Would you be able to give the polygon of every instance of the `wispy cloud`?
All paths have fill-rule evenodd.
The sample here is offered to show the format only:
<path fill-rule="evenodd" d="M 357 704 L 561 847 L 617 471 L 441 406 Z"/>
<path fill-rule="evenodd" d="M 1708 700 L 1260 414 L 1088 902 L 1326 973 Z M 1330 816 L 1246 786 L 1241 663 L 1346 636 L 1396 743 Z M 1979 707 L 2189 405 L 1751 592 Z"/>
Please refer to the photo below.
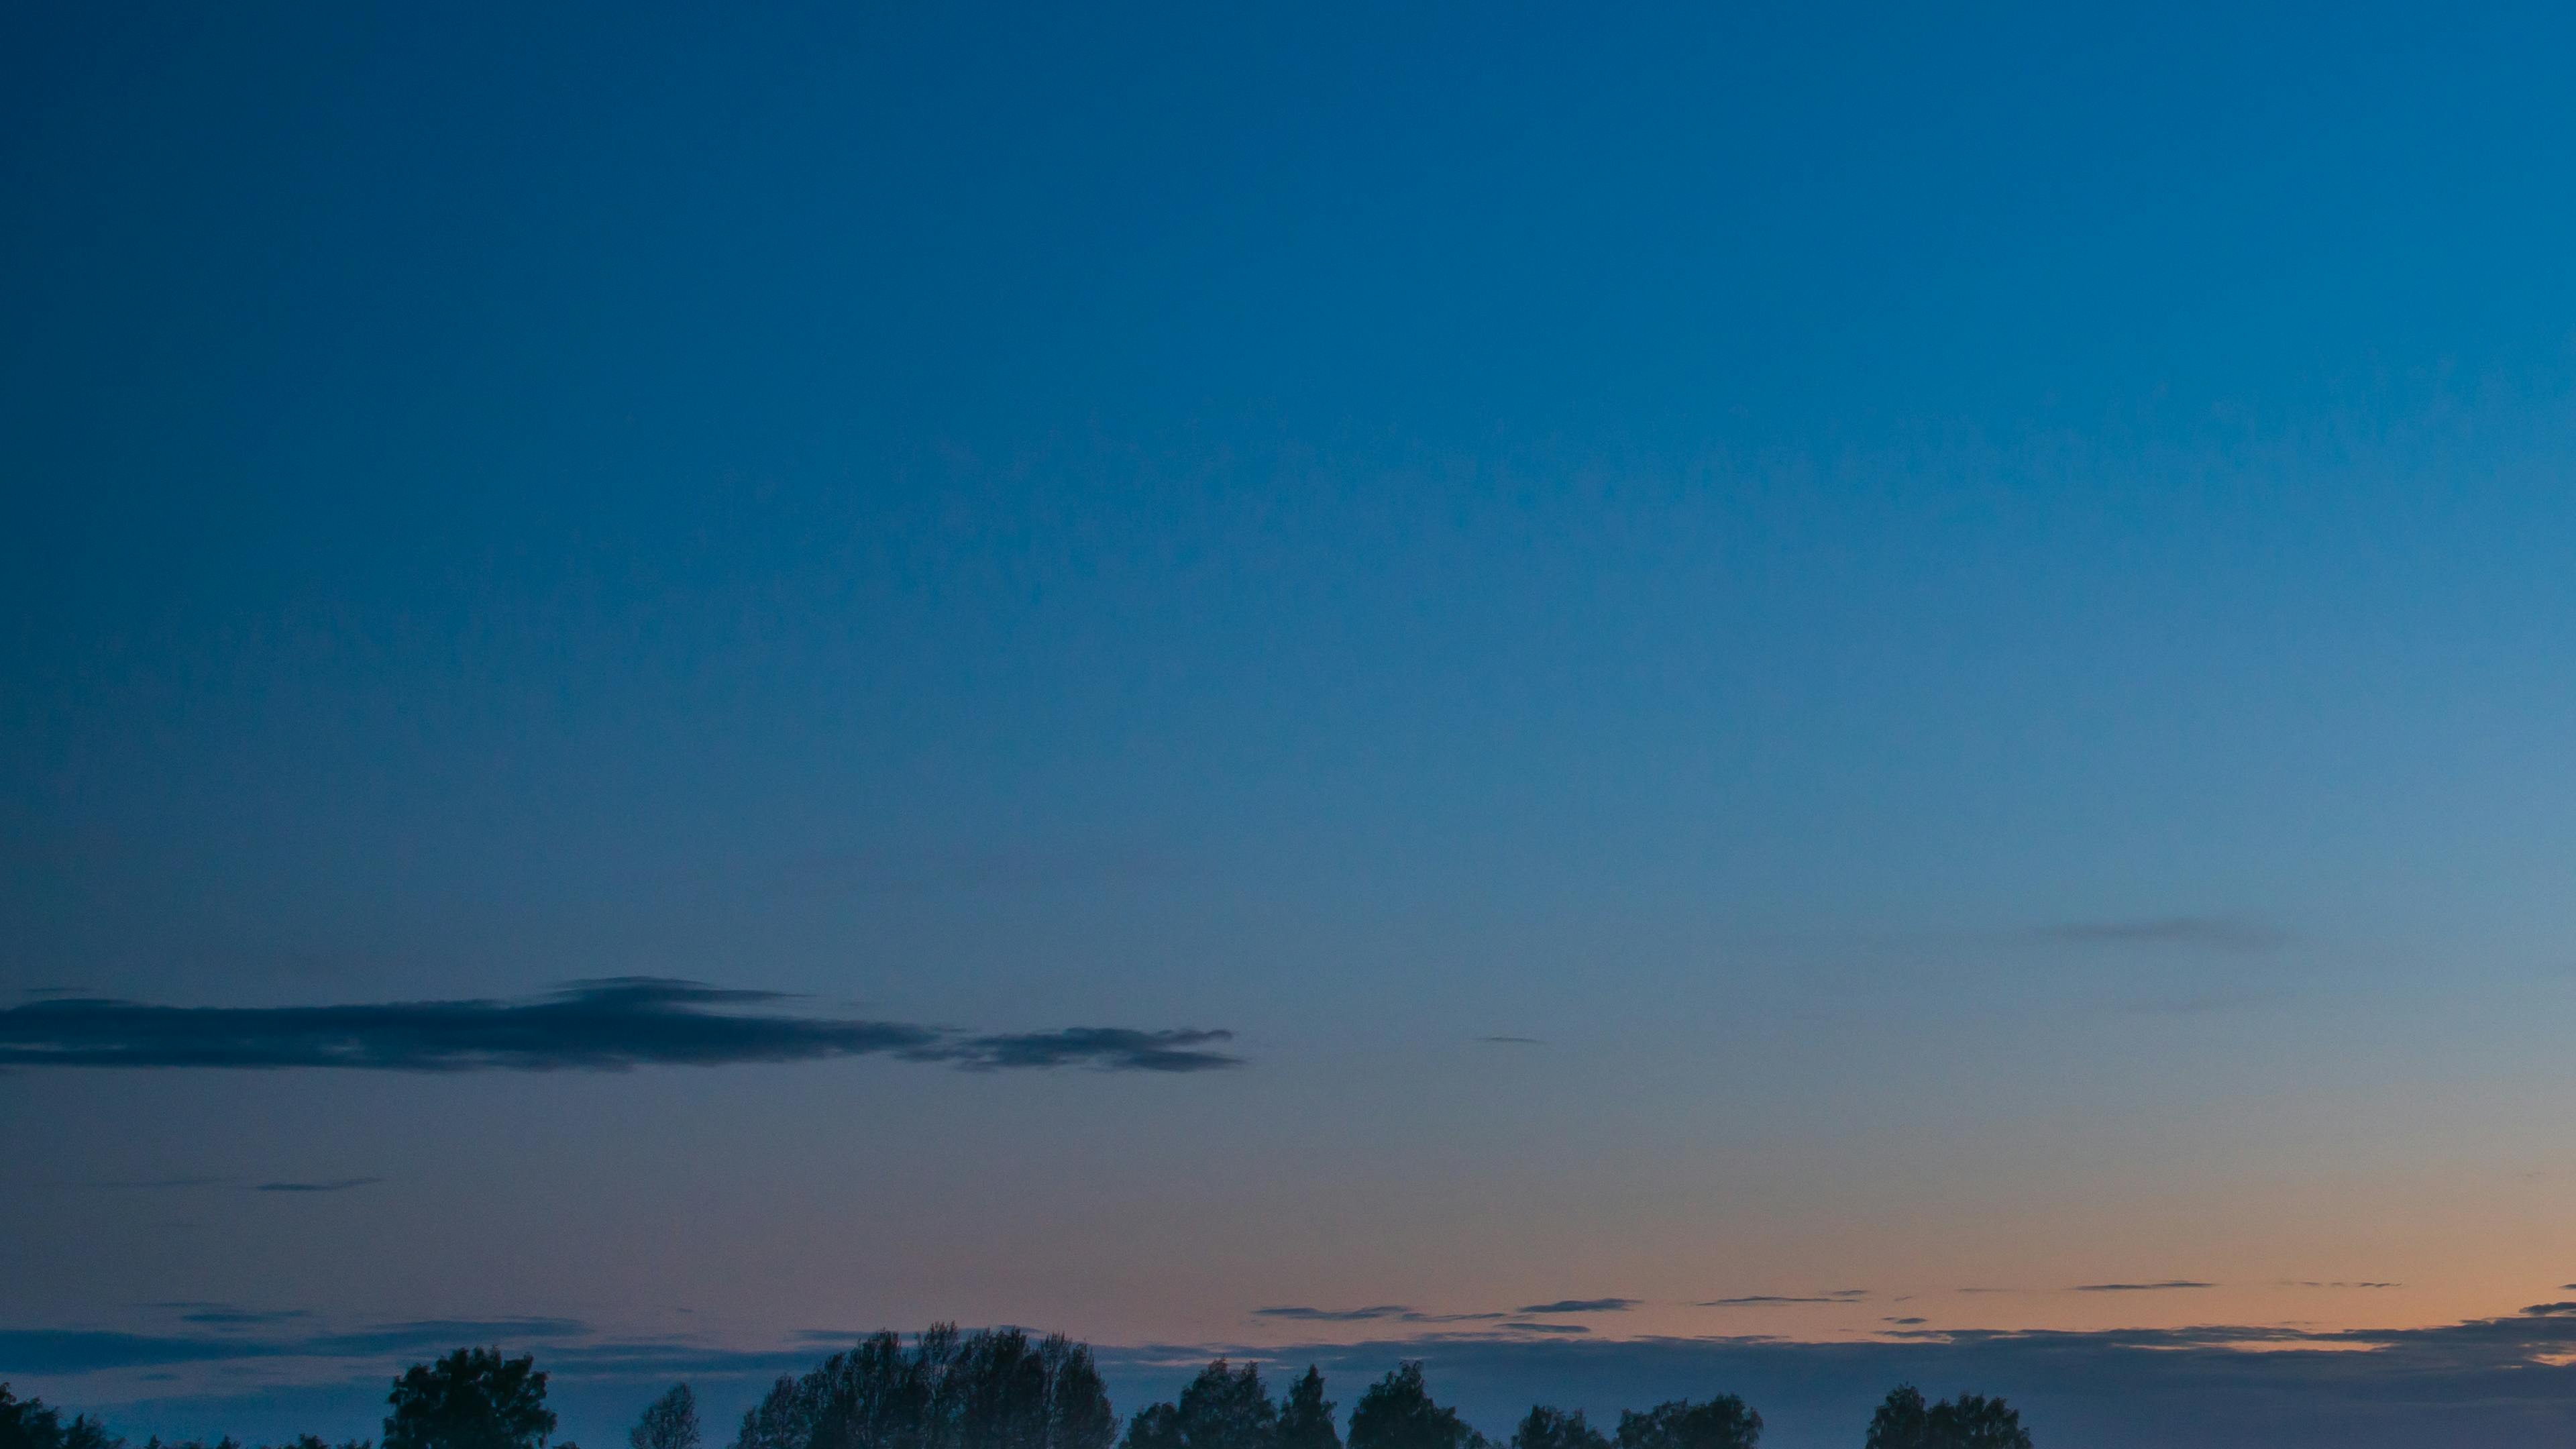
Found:
<path fill-rule="evenodd" d="M 1621 1297 L 1606 1297 L 1587 1299 L 1567 1299 L 1520 1307 L 1513 1312 L 1523 1315 L 1575 1314 L 1625 1311 L 1636 1306 L 1639 1300 Z"/>
<path fill-rule="evenodd" d="M 1486 1044 L 1535 1046 L 1547 1044 L 1543 1039 L 1517 1035 L 1486 1035 L 1475 1038 L 1478 1042 Z"/>
<path fill-rule="evenodd" d="M 1231 1040 L 1233 1033 L 1223 1030 L 1148 1031 L 1120 1028 L 1075 1028 L 1055 1031 L 965 1038 L 943 1053 L 907 1052 L 916 1060 L 948 1060 L 971 1071 L 1086 1066 L 1116 1071 L 1191 1072 L 1242 1065 L 1240 1058 L 1202 1048 Z"/>
<path fill-rule="evenodd" d="M 2227 918 L 2178 915 L 2148 918 L 2069 922 L 2043 927 L 2036 932 L 2041 939 L 2064 944 L 2096 946 L 2167 946 L 2241 952 L 2274 950 L 2288 944 L 2290 937 L 2278 929 L 2261 923 Z"/>
<path fill-rule="evenodd" d="M 1706 1307 L 1742 1307 L 1845 1303 L 1860 1301 L 1869 1295 L 1865 1289 L 1838 1289 L 1811 1295 L 1747 1295 L 1700 1301 L 1693 1306 Z"/>
<path fill-rule="evenodd" d="M 761 1008 L 787 999 L 781 993 L 724 989 L 658 977 L 579 982 L 539 999 L 508 1001 L 478 999 L 311 1007 L 172 1007 L 105 999 L 42 1000 L 0 1010 L 0 1067 L 335 1068 L 435 1072 L 490 1070 L 628 1070 L 639 1066 L 779 1063 L 880 1055 L 977 1071 L 1086 1067 L 1099 1070 L 1180 1073 L 1239 1067 L 1243 1059 L 1215 1048 L 1232 1039 L 1229 1031 L 1088 1027 L 1015 1034 L 971 1034 L 919 1024 L 811 1016 Z"/>
<path fill-rule="evenodd" d="M 333 1193 L 381 1183 L 382 1177 L 364 1176 L 318 1181 L 273 1181 L 258 1184 L 254 1190 L 267 1193 Z"/>
<path fill-rule="evenodd" d="M 1404 1305 L 1379 1305 L 1350 1309 L 1327 1309 L 1308 1306 L 1290 1305 L 1263 1307 L 1252 1310 L 1254 1316 L 1275 1319 L 1320 1322 L 1349 1322 L 1403 1318 L 1414 1312 Z"/>
<path fill-rule="evenodd" d="M 267 1326 L 305 1319 L 311 1316 L 309 1310 L 245 1310 L 222 1305 L 192 1306 L 194 1311 L 179 1314 L 181 1321 L 204 1326 L 227 1327 L 248 1327 Z"/>
<path fill-rule="evenodd" d="M 559 1340 L 587 1335 L 589 1326 L 573 1319 L 515 1318 L 491 1320 L 422 1320 L 375 1325 L 365 1329 L 288 1338 L 248 1338 L 232 1335 L 194 1337 L 80 1330 L 0 1329 L 0 1362 L 26 1374 L 76 1374 L 105 1370 L 233 1360 L 300 1358 L 373 1358 L 472 1343 L 516 1343 Z"/>
<path fill-rule="evenodd" d="M 1586 1335 L 1592 1331 L 1583 1325 L 1509 1320 L 1497 1325 L 1501 1329 L 1525 1333 L 1571 1335 Z"/>
<path fill-rule="evenodd" d="M 2119 1282 L 2076 1285 L 2068 1291 L 2084 1293 L 2125 1293 L 2204 1289 L 2218 1286 L 2214 1283 L 2190 1280 L 2174 1279 L 2150 1282 Z"/>

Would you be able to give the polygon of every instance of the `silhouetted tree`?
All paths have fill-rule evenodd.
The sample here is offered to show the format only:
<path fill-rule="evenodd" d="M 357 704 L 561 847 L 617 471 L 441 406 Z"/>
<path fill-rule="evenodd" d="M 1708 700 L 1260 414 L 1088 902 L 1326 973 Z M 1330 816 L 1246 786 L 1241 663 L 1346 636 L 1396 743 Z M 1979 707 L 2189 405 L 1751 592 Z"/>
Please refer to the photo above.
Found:
<path fill-rule="evenodd" d="M 497 1348 L 464 1348 L 428 1365 L 414 1365 L 397 1379 L 387 1400 L 393 1412 L 384 1420 L 382 1449 L 539 1449 L 556 1426 L 556 1415 L 544 1408 L 547 1374 L 534 1370 L 532 1356 L 504 1360 Z"/>
<path fill-rule="evenodd" d="M 1736 1395 L 1722 1395 L 1700 1403 L 1683 1400 L 1668 1401 L 1646 1412 L 1623 1411 L 1616 1432 L 1617 1449 L 1753 1449 L 1759 1442 L 1763 1425 L 1762 1417 Z"/>
<path fill-rule="evenodd" d="M 1549 1406 L 1539 1405 L 1533 1407 L 1516 1428 L 1511 1440 L 1511 1449 L 1611 1449 L 1608 1438 L 1590 1425 L 1582 1411 L 1568 1413 Z"/>
<path fill-rule="evenodd" d="M 1484 1449 L 1486 1439 L 1462 1421 L 1453 1409 L 1434 1404 L 1427 1391 L 1419 1361 L 1407 1361 L 1367 1390 L 1355 1406 L 1348 1431 L 1348 1449 Z"/>
<path fill-rule="evenodd" d="M 1913 1385 L 1903 1385 L 1889 1393 L 1874 1414 L 1865 1443 L 1867 1449 L 2032 1449 L 2032 1437 L 2020 1424 L 2019 1415 L 2001 1399 L 1971 1394 L 1929 1405 Z"/>
<path fill-rule="evenodd" d="M 963 1337 L 953 1325 L 934 1325 L 906 1350 L 897 1334 L 879 1333 L 799 1379 L 781 1378 L 743 1420 L 734 1449 L 1108 1449 L 1116 1437 L 1116 1421 L 1089 1350 L 1058 1335 L 1033 1344 L 1020 1330 L 985 1331 Z"/>
<path fill-rule="evenodd" d="M 1874 1413 L 1865 1441 L 1865 1449 L 1930 1449 L 1929 1407 L 1920 1391 L 1909 1383 L 1890 1391 Z"/>
<path fill-rule="evenodd" d="M 1048 1336 L 1040 1346 L 1049 1377 L 1047 1449 L 1110 1449 L 1117 1436 L 1117 1420 L 1103 1381 L 1087 1346 L 1060 1334 Z"/>
<path fill-rule="evenodd" d="M 6 1382 L 0 1382 L 0 1449 L 120 1449 L 124 1441 L 107 1433 L 102 1425 L 85 1415 L 77 1415 L 67 1424 L 63 1423 L 58 1410 L 46 1405 L 40 1398 L 17 1399 Z"/>
<path fill-rule="evenodd" d="M 1150 1404 L 1132 1416 L 1120 1449 L 1184 1449 L 1178 1408 L 1175 1404 L 1163 1402 Z"/>
<path fill-rule="evenodd" d="M 1324 1381 L 1318 1369 L 1310 1365 L 1309 1371 L 1292 1385 L 1279 1417 L 1277 1436 L 1278 1449 L 1343 1449 L 1334 1423 L 1335 1404 L 1324 1398 Z"/>
<path fill-rule="evenodd" d="M 61 1422 L 59 1411 L 45 1404 L 40 1398 L 17 1399 L 6 1382 L 0 1382 L 0 1449 L 64 1449 L 65 1444 L 77 1441 L 87 1449 L 118 1443 L 85 1416 L 76 1416 L 68 1427 Z"/>
<path fill-rule="evenodd" d="M 1256 1364 L 1247 1364 L 1238 1372 L 1224 1358 L 1211 1361 L 1181 1392 L 1176 1403 L 1149 1404 L 1130 1419 L 1125 1449 L 1276 1449 L 1279 1420 L 1278 1409 L 1260 1380 Z"/>
<path fill-rule="evenodd" d="M 628 1435 L 630 1449 L 699 1449 L 701 1433 L 692 1390 L 685 1382 L 673 1386 L 645 1409 Z"/>

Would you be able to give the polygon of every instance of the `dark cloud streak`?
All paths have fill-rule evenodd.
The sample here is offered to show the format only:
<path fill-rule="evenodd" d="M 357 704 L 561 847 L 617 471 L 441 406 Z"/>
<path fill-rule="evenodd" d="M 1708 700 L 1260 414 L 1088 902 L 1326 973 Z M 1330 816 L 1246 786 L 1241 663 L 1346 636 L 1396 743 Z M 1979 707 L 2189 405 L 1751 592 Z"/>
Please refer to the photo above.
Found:
<path fill-rule="evenodd" d="M 1700 1301 L 1692 1305 L 1703 1307 L 1739 1307 L 1850 1303 L 1867 1298 L 1867 1289 L 1841 1289 L 1814 1295 L 1749 1295 Z"/>
<path fill-rule="evenodd" d="M 478 999 L 319 1007 L 171 1007 L 108 999 L 44 1000 L 0 1010 L 0 1067 L 236 1068 L 240 1069 L 334 1068 L 445 1073 L 486 1070 L 625 1071 L 640 1066 L 781 1063 L 876 1055 L 980 1071 L 1086 1066 L 1097 1070 L 1178 1073 L 1239 1067 L 1242 1058 L 1210 1048 L 1231 1039 L 1231 1032 L 1088 1027 L 1020 1034 L 969 1035 L 925 1025 L 744 1010 L 785 999 L 780 993 L 721 989 L 657 977 L 573 983 L 548 997 L 517 1001 Z"/>

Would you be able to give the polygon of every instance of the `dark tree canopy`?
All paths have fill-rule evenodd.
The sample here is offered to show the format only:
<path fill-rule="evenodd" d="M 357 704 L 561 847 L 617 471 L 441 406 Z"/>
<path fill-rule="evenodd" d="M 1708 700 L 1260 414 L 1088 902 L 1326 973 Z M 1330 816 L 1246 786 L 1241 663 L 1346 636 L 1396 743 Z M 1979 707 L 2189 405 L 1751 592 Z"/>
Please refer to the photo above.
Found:
<path fill-rule="evenodd" d="M 686 1382 L 675 1385 L 645 1409 L 628 1436 L 630 1449 L 699 1449 L 701 1433 L 692 1390 Z"/>
<path fill-rule="evenodd" d="M 1277 1449 L 1280 1422 L 1278 1409 L 1259 1377 L 1257 1365 L 1247 1363 L 1238 1372 L 1223 1357 L 1211 1362 L 1182 1390 L 1177 1403 L 1149 1404 L 1132 1418 L 1125 1443 L 1129 1449 Z"/>
<path fill-rule="evenodd" d="M 1482 1449 L 1486 1441 L 1451 1409 L 1435 1404 L 1427 1392 L 1420 1362 L 1409 1360 L 1365 1391 L 1353 1410 L 1348 1435 L 1348 1449 Z"/>
<path fill-rule="evenodd" d="M 1292 1385 L 1278 1420 L 1278 1449 L 1343 1449 L 1334 1421 L 1335 1404 L 1324 1397 L 1324 1380 L 1318 1369 L 1311 1365 L 1306 1373 Z"/>
<path fill-rule="evenodd" d="M 1762 1417 L 1736 1395 L 1722 1395 L 1700 1403 L 1686 1400 L 1669 1401 L 1644 1412 L 1622 1411 L 1616 1433 L 1617 1449 L 1753 1449 L 1759 1442 L 1763 1426 Z"/>
<path fill-rule="evenodd" d="M 1180 1432 L 1185 1449 L 1275 1449 L 1279 1416 L 1277 1407 L 1259 1377 L 1257 1365 L 1249 1362 L 1238 1371 L 1230 1371 L 1228 1362 L 1221 1358 L 1211 1363 L 1183 1390 L 1177 1406 Z"/>
<path fill-rule="evenodd" d="M 2032 1449 L 2032 1436 L 2021 1426 L 2018 1414 L 2001 1399 L 1971 1394 L 1929 1405 L 1913 1385 L 1904 1385 L 1891 1392 L 1874 1413 L 1865 1443 L 1867 1449 Z"/>
<path fill-rule="evenodd" d="M 531 1355 L 505 1361 L 497 1348 L 462 1348 L 429 1365 L 414 1365 L 396 1380 L 388 1401 L 392 1411 L 384 1421 L 382 1449 L 537 1449 L 556 1427 L 556 1416 L 544 1408 L 547 1375 L 534 1369 Z"/>
<path fill-rule="evenodd" d="M 98 1422 L 83 1415 L 76 1416 L 67 1424 L 62 1421 L 59 1411 L 46 1405 L 40 1398 L 16 1399 L 8 1384 L 0 1381 L 0 1449 L 111 1449 L 120 1442 L 109 1436 Z"/>
<path fill-rule="evenodd" d="M 1057 1335 L 1034 1341 L 1017 1329 L 960 1334 L 953 1325 L 939 1325 L 916 1337 L 909 1350 L 894 1332 L 879 1333 L 799 1379 L 781 1378 L 743 1420 L 734 1449 L 1108 1449 L 1116 1437 L 1116 1420 L 1088 1349 Z"/>
<path fill-rule="evenodd" d="M 1550 1406 L 1535 1405 L 1516 1428 L 1511 1440 L 1511 1449 L 1611 1449 L 1608 1438 L 1590 1425 L 1582 1411 L 1564 1412 Z"/>
<path fill-rule="evenodd" d="M 1184 1449 L 1179 1411 L 1176 1405 L 1165 1402 L 1151 1404 L 1140 1410 L 1131 1418 L 1121 1449 Z"/>

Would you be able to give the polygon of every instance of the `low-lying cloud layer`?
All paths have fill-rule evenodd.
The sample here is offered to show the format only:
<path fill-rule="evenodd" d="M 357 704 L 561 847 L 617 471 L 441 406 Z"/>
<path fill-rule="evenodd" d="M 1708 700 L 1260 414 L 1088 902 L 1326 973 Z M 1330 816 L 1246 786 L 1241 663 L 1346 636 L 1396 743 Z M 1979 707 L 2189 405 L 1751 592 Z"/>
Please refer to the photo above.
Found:
<path fill-rule="evenodd" d="M 1597 1417 L 1685 1395 L 1738 1391 L 1763 1411 L 1779 1449 L 1822 1449 L 1854 1443 L 1874 1401 L 1899 1381 L 2001 1394 L 2020 1407 L 2041 1441 L 2116 1449 L 2409 1449 L 2422 1444 L 2571 1443 L 2576 1412 L 2576 1302 L 2548 1302 L 2500 1317 L 2413 1328 L 2334 1331 L 2248 1324 L 2092 1332 L 1935 1330 L 1892 1319 L 1894 1330 L 1862 1341 L 1800 1342 L 1758 1335 L 1608 1339 L 1513 1319 L 1476 1334 L 1393 1335 L 1359 1344 L 1102 1346 L 1098 1354 L 1121 1410 L 1171 1395 L 1202 1362 L 1221 1353 L 1284 1367 L 1318 1363 L 1336 1390 L 1351 1393 L 1402 1358 L 1423 1359 L 1435 1392 L 1488 1432 L 1503 1432 L 1534 1399 L 1589 1410 Z M 338 1382 L 352 1431 L 372 1421 L 388 1365 L 466 1342 L 533 1350 L 573 1403 L 594 1384 L 603 1433 L 669 1378 L 690 1378 L 720 1419 L 755 1397 L 773 1374 L 802 1369 L 856 1335 L 815 1331 L 773 1348 L 726 1349 L 680 1339 L 616 1337 L 569 1319 L 433 1320 L 376 1324 L 350 1332 L 246 1333 L 234 1322 L 272 1315 L 186 1304 L 222 1316 L 229 1331 L 195 1335 L 0 1329 L 0 1363 L 48 1397 L 98 1408 L 166 1391 L 152 1386 L 106 1396 L 102 1371 L 153 1386 L 180 1368 L 218 1384 L 228 1365 L 305 1363 L 301 1383 Z M 1272 1317 L 1402 1319 L 1416 1310 L 1379 1305 L 1354 1310 L 1288 1309 Z M 157 1410 L 108 1411 L 111 1427 L 152 1429 Z M 258 1418 L 254 1401 L 236 1399 L 224 1422 Z"/>
<path fill-rule="evenodd" d="M 1764 1294 L 1735 1296 L 1696 1302 L 1695 1307 L 1745 1307 L 1848 1303 L 1862 1300 L 1868 1296 L 1868 1289 L 1836 1289 L 1810 1295 L 1786 1295 Z"/>
<path fill-rule="evenodd" d="M 1254 1316 L 1274 1319 L 1316 1322 L 1350 1322 L 1404 1318 L 1411 1315 L 1414 1311 L 1403 1305 L 1378 1305 L 1348 1309 L 1328 1309 L 1299 1305 L 1259 1307 L 1253 1310 Z"/>
<path fill-rule="evenodd" d="M 1087 1027 L 1017 1034 L 971 1034 L 941 1027 L 749 1009 L 787 999 L 781 993 L 724 989 L 659 977 L 578 982 L 543 998 L 515 1001 L 479 999 L 313 1007 L 173 1007 L 97 998 L 45 999 L 0 1010 L 0 1067 L 232 1068 L 237 1069 L 332 1068 L 425 1072 L 586 1070 L 619 1072 L 641 1066 L 782 1063 L 877 1055 L 977 1071 L 1085 1067 L 1105 1071 L 1194 1072 L 1240 1066 L 1242 1058 L 1210 1048 L 1232 1039 L 1229 1031 Z"/>

